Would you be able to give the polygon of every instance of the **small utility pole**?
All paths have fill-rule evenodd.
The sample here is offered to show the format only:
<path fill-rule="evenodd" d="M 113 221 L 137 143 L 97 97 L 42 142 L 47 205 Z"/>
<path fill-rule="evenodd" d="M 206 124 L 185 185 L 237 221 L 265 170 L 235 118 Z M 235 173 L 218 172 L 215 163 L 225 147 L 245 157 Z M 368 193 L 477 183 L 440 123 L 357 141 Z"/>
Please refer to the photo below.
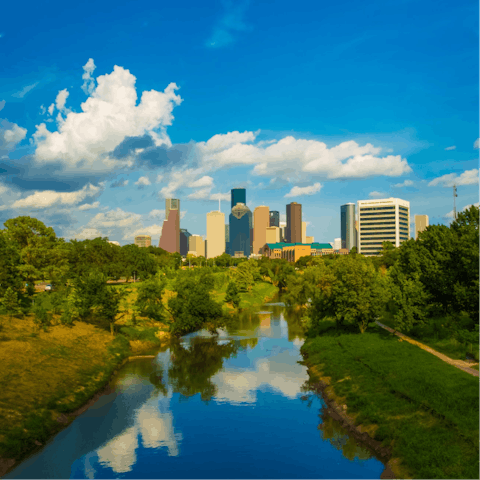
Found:
<path fill-rule="evenodd" d="M 453 185 L 453 202 L 454 200 L 453 215 L 455 221 L 457 219 L 456 206 L 456 200 L 455 200 L 458 195 L 457 194 L 457 189 L 456 185 Z"/>

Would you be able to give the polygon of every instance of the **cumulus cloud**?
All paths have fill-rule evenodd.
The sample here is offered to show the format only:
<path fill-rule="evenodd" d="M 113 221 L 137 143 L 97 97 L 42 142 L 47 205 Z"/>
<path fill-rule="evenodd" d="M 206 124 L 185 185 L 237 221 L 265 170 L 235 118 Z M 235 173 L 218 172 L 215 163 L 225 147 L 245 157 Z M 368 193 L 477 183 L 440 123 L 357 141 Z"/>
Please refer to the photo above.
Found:
<path fill-rule="evenodd" d="M 0 112 L 4 107 L 6 102 L 5 100 L 1 100 L 0 103 Z"/>
<path fill-rule="evenodd" d="M 16 124 L 10 122 L 6 120 L 1 120 L 0 125 L 0 151 L 9 151 L 14 149 L 16 145 L 22 141 L 25 138 L 27 131 L 25 128 L 20 127 Z"/>
<path fill-rule="evenodd" d="M 115 210 L 111 210 L 104 213 L 98 213 L 88 222 L 88 226 L 99 228 L 124 227 L 129 227 L 141 221 L 141 215 L 130 212 L 126 212 L 119 208 Z"/>
<path fill-rule="evenodd" d="M 123 179 L 119 179 L 111 184 L 110 187 L 113 188 L 124 187 L 128 185 L 129 181 L 130 180 Z"/>
<path fill-rule="evenodd" d="M 370 198 L 385 198 L 386 196 L 386 194 L 382 192 L 374 191 L 372 191 L 369 195 Z"/>
<path fill-rule="evenodd" d="M 48 113 L 50 116 L 53 115 L 54 109 L 55 109 L 55 105 L 53 102 L 48 108 Z"/>
<path fill-rule="evenodd" d="M 427 186 L 436 186 L 440 185 L 444 187 L 451 187 L 454 185 L 460 186 L 461 185 L 470 185 L 479 183 L 479 169 L 474 169 L 465 171 L 460 175 L 453 173 L 444 175 L 433 180 Z"/>
<path fill-rule="evenodd" d="M 211 188 L 205 188 L 196 191 L 188 195 L 187 199 L 205 199 L 209 198 L 211 190 Z"/>
<path fill-rule="evenodd" d="M 56 107 L 59 111 L 63 111 L 65 108 L 66 101 L 69 95 L 69 93 L 67 89 L 63 89 L 58 93 L 55 101 Z"/>
<path fill-rule="evenodd" d="M 288 198 L 307 195 L 312 195 L 319 192 L 323 186 L 318 182 L 313 185 L 304 187 L 302 187 L 294 186 L 289 193 L 288 193 L 283 197 Z"/>
<path fill-rule="evenodd" d="M 162 210 L 158 209 L 153 209 L 148 215 L 149 218 L 153 218 L 164 219 L 165 217 L 165 211 L 163 208 Z"/>
<path fill-rule="evenodd" d="M 209 199 L 212 200 L 218 201 L 219 200 L 229 201 L 231 198 L 231 193 L 215 193 L 210 195 Z"/>
<path fill-rule="evenodd" d="M 392 186 L 397 187 L 408 187 L 413 185 L 413 181 L 409 180 L 405 180 L 404 182 L 395 184 Z"/>
<path fill-rule="evenodd" d="M 267 176 L 273 176 L 280 180 L 285 180 L 289 182 L 303 182 L 311 180 L 312 176 L 330 179 L 357 178 L 364 178 L 372 176 L 398 176 L 412 172 L 408 162 L 399 155 L 380 156 L 381 149 L 368 143 L 362 146 L 353 141 L 343 142 L 329 149 L 324 142 L 316 140 L 295 139 L 292 135 L 270 144 L 261 141 L 256 145 L 249 143 L 254 141 L 259 132 L 231 132 L 225 135 L 216 135 L 206 142 L 197 144 L 199 154 L 203 167 L 208 170 L 215 170 L 224 167 L 243 165 L 253 165 L 253 174 Z"/>
<path fill-rule="evenodd" d="M 479 202 L 472 204 L 467 205 L 460 210 L 457 210 L 457 214 L 460 211 L 464 211 L 468 209 L 472 206 L 479 206 Z M 449 219 L 453 219 L 454 215 L 453 214 L 453 210 L 450 211 L 450 212 L 446 214 L 444 218 Z"/>
<path fill-rule="evenodd" d="M 202 187 L 209 187 L 213 186 L 213 178 L 209 176 L 204 176 L 199 179 L 191 183 L 189 186 L 193 188 Z"/>
<path fill-rule="evenodd" d="M 155 184 L 156 183 L 161 183 L 163 179 L 163 175 L 159 174 L 158 174 L 156 178 Z"/>
<path fill-rule="evenodd" d="M 133 183 L 138 186 L 141 188 L 145 186 L 151 185 L 151 183 L 147 176 L 143 176 L 139 178 L 137 182 Z"/>
<path fill-rule="evenodd" d="M 72 206 L 82 202 L 85 198 L 97 195 L 101 191 L 100 187 L 88 184 L 80 190 L 71 192 L 39 191 L 25 198 L 15 201 L 12 206 L 14 208 L 33 208 L 42 209 L 50 207 L 54 205 L 67 205 Z"/>
<path fill-rule="evenodd" d="M 203 169 L 187 169 L 185 170 L 176 170 L 171 172 L 169 176 L 169 180 L 167 185 L 160 190 L 158 194 L 161 198 L 173 198 L 178 190 L 189 185 L 197 180 L 199 176 L 203 174 Z"/>
<path fill-rule="evenodd" d="M 480 138 L 477 138 L 477 140 L 475 140 L 474 145 L 474 149 L 479 149 L 480 147 Z"/>
<path fill-rule="evenodd" d="M 448 151 L 455 150 L 456 148 L 456 146 L 448 146 L 450 147 L 446 147 L 445 150 Z"/>
<path fill-rule="evenodd" d="M 130 240 L 128 239 L 134 240 L 135 236 L 140 235 L 150 235 L 152 238 L 152 244 L 158 243 L 153 241 L 153 237 L 159 238 L 161 234 L 162 230 L 162 226 L 154 224 L 149 226 L 139 228 L 132 232 L 126 231 L 123 237 L 123 240 Z"/>
<path fill-rule="evenodd" d="M 78 233 L 74 234 L 75 235 L 70 238 L 74 238 L 78 240 L 90 240 L 96 238 L 102 237 L 102 231 L 101 233 L 98 229 L 92 228 L 82 228 Z"/>
<path fill-rule="evenodd" d="M 101 202 L 97 201 L 91 204 L 84 204 L 78 207 L 78 209 L 82 211 L 86 210 L 95 209 L 99 207 L 100 203 Z"/>
<path fill-rule="evenodd" d="M 92 94 L 95 88 L 95 81 L 92 74 L 96 67 L 92 58 L 90 58 L 87 63 L 83 67 L 84 72 L 82 78 L 84 81 L 82 87 L 81 87 L 85 94 L 88 95 Z"/>
<path fill-rule="evenodd" d="M 113 72 L 97 77 L 97 86 L 87 100 L 81 104 L 81 113 L 69 112 L 65 119 L 53 133 L 48 130 L 45 123 L 37 125 L 33 137 L 36 144 L 35 159 L 38 164 L 43 165 L 51 162 L 63 164 L 65 170 L 75 172 L 82 170 L 111 171 L 121 165 L 132 165 L 131 159 L 121 161 L 110 156 L 114 149 L 128 137 L 141 136 L 147 134 L 151 136 L 156 146 L 166 145 L 170 147 L 171 143 L 166 133 L 166 126 L 171 125 L 173 108 L 183 100 L 174 92 L 179 88 L 173 82 L 162 92 L 152 90 L 143 92 L 137 106 L 136 78 L 128 70 L 115 65 Z"/>

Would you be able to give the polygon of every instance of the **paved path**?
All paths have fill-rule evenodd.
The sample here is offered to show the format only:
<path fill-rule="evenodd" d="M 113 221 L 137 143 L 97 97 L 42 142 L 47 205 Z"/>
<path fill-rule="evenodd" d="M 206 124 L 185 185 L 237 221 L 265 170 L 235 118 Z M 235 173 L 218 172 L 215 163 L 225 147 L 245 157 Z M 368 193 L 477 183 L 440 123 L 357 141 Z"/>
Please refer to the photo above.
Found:
<path fill-rule="evenodd" d="M 442 360 L 474 376 L 479 377 L 479 371 L 469 367 L 470 364 L 464 361 L 460 360 L 451 359 L 451 358 L 435 350 L 430 347 L 407 336 L 383 324 L 376 320 L 376 324 L 401 338 L 406 341 L 412 344 L 416 345 L 441 359 Z"/>

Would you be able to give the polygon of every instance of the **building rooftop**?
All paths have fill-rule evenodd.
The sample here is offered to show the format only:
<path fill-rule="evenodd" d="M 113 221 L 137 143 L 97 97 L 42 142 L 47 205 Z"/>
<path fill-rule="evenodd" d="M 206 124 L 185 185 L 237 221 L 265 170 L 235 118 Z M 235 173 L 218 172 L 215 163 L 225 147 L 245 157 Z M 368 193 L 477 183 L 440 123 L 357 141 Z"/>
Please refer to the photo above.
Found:
<path fill-rule="evenodd" d="M 280 249 L 284 247 L 293 246 L 309 246 L 314 249 L 333 249 L 331 245 L 327 243 L 320 243 L 316 242 L 309 244 L 311 243 L 286 243 L 281 242 L 277 243 L 267 243 L 269 249 Z"/>

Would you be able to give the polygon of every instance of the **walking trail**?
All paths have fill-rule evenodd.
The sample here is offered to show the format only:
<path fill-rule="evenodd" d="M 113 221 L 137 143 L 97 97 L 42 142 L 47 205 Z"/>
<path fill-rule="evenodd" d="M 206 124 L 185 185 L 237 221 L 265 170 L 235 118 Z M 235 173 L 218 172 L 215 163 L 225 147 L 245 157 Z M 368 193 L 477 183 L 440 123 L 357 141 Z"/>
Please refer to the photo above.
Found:
<path fill-rule="evenodd" d="M 474 376 L 479 377 L 479 371 L 469 367 L 470 364 L 464 361 L 460 360 L 453 359 L 435 350 L 430 347 L 407 336 L 383 324 L 376 320 L 376 324 L 401 338 L 401 339 L 418 346 L 423 349 L 436 356 L 442 360 Z"/>

